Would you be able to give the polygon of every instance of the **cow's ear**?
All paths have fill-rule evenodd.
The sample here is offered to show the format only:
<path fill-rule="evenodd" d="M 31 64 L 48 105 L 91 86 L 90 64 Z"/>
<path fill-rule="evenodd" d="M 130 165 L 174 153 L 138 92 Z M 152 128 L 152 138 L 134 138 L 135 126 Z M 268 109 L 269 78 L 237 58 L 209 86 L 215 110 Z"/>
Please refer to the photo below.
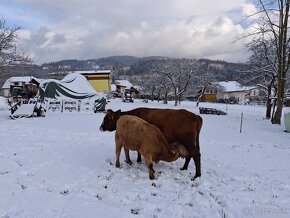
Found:
<path fill-rule="evenodd" d="M 111 113 L 114 112 L 110 109 L 109 109 L 105 112 L 107 113 Z"/>
<path fill-rule="evenodd" d="M 121 112 L 120 108 L 117 112 L 116 110 L 116 112 L 119 117 Z"/>

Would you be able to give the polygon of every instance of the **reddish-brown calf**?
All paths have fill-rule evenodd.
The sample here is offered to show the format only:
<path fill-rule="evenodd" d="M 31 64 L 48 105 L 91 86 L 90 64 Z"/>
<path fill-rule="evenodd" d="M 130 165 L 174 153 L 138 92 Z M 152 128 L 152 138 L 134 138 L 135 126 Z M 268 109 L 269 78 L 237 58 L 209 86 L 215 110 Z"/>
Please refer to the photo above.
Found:
<path fill-rule="evenodd" d="M 129 164 L 130 160 L 129 155 L 129 150 L 137 151 L 138 153 L 143 155 L 148 169 L 150 179 L 155 179 L 153 166 L 153 162 L 158 163 L 160 160 L 170 162 L 174 161 L 181 156 L 183 157 L 175 147 L 176 143 L 173 145 L 169 145 L 163 134 L 161 132 L 156 126 L 152 125 L 138 117 L 130 115 L 126 115 L 119 118 L 116 125 L 115 141 L 116 143 L 116 167 L 120 167 L 120 163 L 119 159 L 121 150 L 124 145 L 124 152 L 125 150 L 126 159 Z"/>

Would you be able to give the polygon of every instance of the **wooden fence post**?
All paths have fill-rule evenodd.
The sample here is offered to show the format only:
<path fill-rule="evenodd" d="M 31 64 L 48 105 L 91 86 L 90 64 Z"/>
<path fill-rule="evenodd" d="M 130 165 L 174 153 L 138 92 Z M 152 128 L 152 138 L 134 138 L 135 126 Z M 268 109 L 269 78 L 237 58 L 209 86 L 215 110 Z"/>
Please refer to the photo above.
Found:
<path fill-rule="evenodd" d="M 241 117 L 240 128 L 240 134 L 242 132 L 243 118 L 243 113 L 241 113 Z"/>

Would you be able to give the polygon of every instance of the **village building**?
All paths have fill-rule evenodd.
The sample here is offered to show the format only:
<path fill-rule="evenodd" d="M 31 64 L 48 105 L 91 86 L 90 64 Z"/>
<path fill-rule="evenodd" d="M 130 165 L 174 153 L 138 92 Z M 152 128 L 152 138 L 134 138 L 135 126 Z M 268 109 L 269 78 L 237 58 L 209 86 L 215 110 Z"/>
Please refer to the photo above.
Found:
<path fill-rule="evenodd" d="M 131 95 L 135 98 L 139 95 L 140 91 L 137 89 L 141 88 L 138 86 L 134 86 L 127 80 L 115 80 L 116 92 L 121 93 L 125 93 L 125 92 L 130 94 Z"/>
<path fill-rule="evenodd" d="M 197 88 L 197 95 L 196 99 L 199 98 L 201 102 L 218 102 L 239 103 L 262 102 L 265 102 L 267 98 L 267 95 L 265 91 L 262 87 L 256 86 L 243 86 L 239 83 L 236 81 L 222 81 L 220 82 L 213 82 L 208 85 L 205 87 L 201 87 L 201 86 Z"/>
<path fill-rule="evenodd" d="M 88 81 L 94 89 L 98 92 L 107 92 L 111 91 L 111 70 L 92 70 L 88 71 L 73 71 L 76 73 L 82 74 Z"/>
<path fill-rule="evenodd" d="M 217 95 L 218 89 L 215 85 L 209 84 L 209 85 L 204 88 L 205 87 L 198 87 L 198 88 L 197 95 L 198 93 L 197 99 L 199 95 L 200 97 L 201 95 L 200 100 L 202 102 L 217 102 Z"/>
<path fill-rule="evenodd" d="M 126 90 L 124 89 L 129 89 L 134 86 L 127 80 L 115 80 L 116 91 L 120 93 L 122 93 Z"/>
<path fill-rule="evenodd" d="M 32 76 L 25 76 L 23 77 L 12 77 L 6 80 L 2 87 L 2 92 L 4 97 L 9 98 L 13 97 L 14 98 L 19 98 L 17 97 L 25 98 L 29 98 L 33 97 L 37 94 L 39 85 L 41 80 L 36 78 Z"/>
<path fill-rule="evenodd" d="M 265 102 L 267 99 L 267 95 L 266 90 L 258 86 L 256 86 L 251 88 L 250 87 L 248 95 L 246 95 L 246 98 L 249 99 L 250 102 Z"/>
<path fill-rule="evenodd" d="M 266 99 L 266 93 L 264 89 L 258 86 L 242 86 L 241 84 L 236 81 L 223 81 L 221 82 L 217 82 L 215 83 L 218 87 L 219 85 L 219 90 L 217 93 L 217 101 L 221 102 L 240 103 L 261 102 L 265 101 Z"/>

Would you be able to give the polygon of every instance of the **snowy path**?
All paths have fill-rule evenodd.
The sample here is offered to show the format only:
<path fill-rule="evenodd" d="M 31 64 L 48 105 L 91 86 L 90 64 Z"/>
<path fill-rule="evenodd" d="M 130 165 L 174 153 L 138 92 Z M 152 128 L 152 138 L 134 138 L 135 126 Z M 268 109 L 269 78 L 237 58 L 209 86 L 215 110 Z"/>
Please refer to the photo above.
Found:
<path fill-rule="evenodd" d="M 162 162 L 153 166 L 156 172 L 157 180 L 149 181 L 146 165 L 136 163 L 136 154 L 131 152 L 133 166 L 128 166 L 124 161 L 124 154 L 121 155 L 122 164 L 121 169 L 116 169 L 114 165 L 115 160 L 114 145 L 114 132 L 101 133 L 98 129 L 104 115 L 100 113 L 95 114 L 83 113 L 50 113 L 44 118 L 23 119 L 11 120 L 8 116 L 8 111 L 0 111 L 0 217 L 290 217 L 290 173 L 289 169 L 290 157 L 290 134 L 283 132 L 283 126 L 273 126 L 267 120 L 263 120 L 264 108 L 246 106 L 228 105 L 228 116 L 203 115 L 204 121 L 201 136 L 202 168 L 202 177 L 192 182 L 190 179 L 194 170 L 194 164 L 192 160 L 187 171 L 178 170 L 184 164 L 182 159 L 172 163 L 166 163 Z M 125 103 L 115 100 L 108 104 L 107 108 L 128 110 L 134 107 L 144 106 L 151 107 L 171 107 L 172 104 L 164 105 L 160 103 Z M 183 102 L 180 107 L 198 113 L 197 109 L 193 107 L 193 103 Z M 243 132 L 239 134 L 240 112 L 244 113 L 244 121 Z M 209 105 L 225 111 L 225 105 Z"/>

